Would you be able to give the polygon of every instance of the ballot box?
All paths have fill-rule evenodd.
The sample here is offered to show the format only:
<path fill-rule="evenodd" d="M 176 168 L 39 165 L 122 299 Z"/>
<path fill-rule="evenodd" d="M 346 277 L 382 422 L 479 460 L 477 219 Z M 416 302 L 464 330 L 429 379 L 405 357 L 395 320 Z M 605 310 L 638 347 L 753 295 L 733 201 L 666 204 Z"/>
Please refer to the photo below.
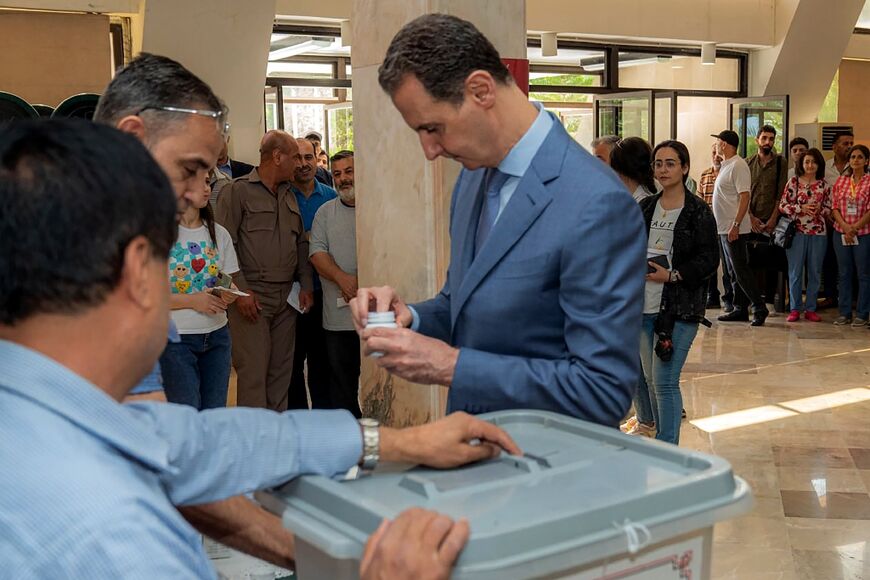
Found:
<path fill-rule="evenodd" d="M 521 458 L 507 455 L 449 471 L 414 466 L 382 464 L 372 475 L 352 481 L 338 481 L 319 476 L 303 476 L 281 487 L 258 494 L 258 499 L 296 534 L 297 574 L 301 580 L 358 578 L 359 563 L 368 536 L 376 529 L 383 518 L 392 518 L 414 505 L 468 520 L 472 534 L 454 569 L 452 578 L 475 580 L 550 578 L 635 578 L 677 580 L 710 578 L 713 525 L 751 510 L 752 498 L 748 484 L 736 476 L 724 459 L 648 439 L 624 435 L 617 430 L 548 412 L 517 410 L 480 415 L 508 431 L 525 453 Z"/>

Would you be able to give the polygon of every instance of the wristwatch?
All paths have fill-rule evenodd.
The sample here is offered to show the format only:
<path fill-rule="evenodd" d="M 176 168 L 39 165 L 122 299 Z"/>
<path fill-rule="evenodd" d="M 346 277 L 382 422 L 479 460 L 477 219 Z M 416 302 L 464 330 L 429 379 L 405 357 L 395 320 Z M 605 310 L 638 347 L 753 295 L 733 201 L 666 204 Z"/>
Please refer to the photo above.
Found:
<path fill-rule="evenodd" d="M 739 228 L 740 226 L 740 222 L 736 221 L 735 220 L 732 224 L 732 227 L 736 227 Z"/>
<path fill-rule="evenodd" d="M 671 269 L 670 274 L 669 282 L 673 283 L 678 282 L 682 280 L 682 278 L 680 274 L 677 270 L 672 270 Z"/>
<path fill-rule="evenodd" d="M 379 459 L 379 422 L 371 418 L 360 418 L 359 423 L 361 428 L 363 441 L 363 453 L 362 458 L 359 464 L 360 469 L 365 472 L 370 472 L 377 466 Z"/>

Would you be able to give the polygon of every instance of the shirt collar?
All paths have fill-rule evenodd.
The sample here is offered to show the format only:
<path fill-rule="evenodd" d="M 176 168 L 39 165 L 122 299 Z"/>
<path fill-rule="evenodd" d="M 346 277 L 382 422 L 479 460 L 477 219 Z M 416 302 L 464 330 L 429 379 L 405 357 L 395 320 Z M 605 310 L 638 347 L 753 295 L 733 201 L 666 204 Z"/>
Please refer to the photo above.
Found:
<path fill-rule="evenodd" d="M 170 469 L 168 444 L 155 435 L 138 417 L 98 388 L 59 363 L 36 351 L 9 341 L 0 340 L 0 391 L 6 390 L 62 417 L 131 458 L 142 463 L 155 470 L 166 471 Z"/>
<path fill-rule="evenodd" d="M 326 192 L 322 183 L 315 179 L 314 182 L 314 189 L 311 195 L 307 199 L 315 196 L 326 197 Z M 291 189 L 299 196 L 303 196 L 304 198 L 304 193 L 294 185 L 291 184 Z"/>
<path fill-rule="evenodd" d="M 534 158 L 549 133 L 554 121 L 552 116 L 538 103 L 532 103 L 538 110 L 538 114 L 535 120 L 523 136 L 511 149 L 503 160 L 499 163 L 498 168 L 502 173 L 520 178 L 526 173 Z"/>

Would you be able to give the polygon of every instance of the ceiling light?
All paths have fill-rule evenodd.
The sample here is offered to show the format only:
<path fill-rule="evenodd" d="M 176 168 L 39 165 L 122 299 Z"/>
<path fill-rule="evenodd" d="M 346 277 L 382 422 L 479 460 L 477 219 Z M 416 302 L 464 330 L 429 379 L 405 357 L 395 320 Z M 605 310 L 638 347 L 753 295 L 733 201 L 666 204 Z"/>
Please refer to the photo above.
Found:
<path fill-rule="evenodd" d="M 350 47 L 352 43 L 352 37 L 351 20 L 344 20 L 340 22 L 341 45 L 343 47 Z"/>
<path fill-rule="evenodd" d="M 707 43 L 702 43 L 701 50 L 701 64 L 704 65 L 711 66 L 716 64 L 716 43 L 709 42 Z"/>
<path fill-rule="evenodd" d="M 558 51 L 557 48 L 557 36 L 555 32 L 543 32 L 541 35 L 541 53 L 543 57 L 550 57 L 557 56 Z"/>

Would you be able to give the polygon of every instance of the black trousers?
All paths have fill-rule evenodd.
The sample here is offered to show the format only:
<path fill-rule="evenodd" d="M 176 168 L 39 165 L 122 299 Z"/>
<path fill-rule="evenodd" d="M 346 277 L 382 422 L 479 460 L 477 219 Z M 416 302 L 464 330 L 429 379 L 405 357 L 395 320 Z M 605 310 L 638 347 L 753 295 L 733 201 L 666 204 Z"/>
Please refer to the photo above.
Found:
<path fill-rule="evenodd" d="M 358 398 L 361 357 L 360 356 L 360 339 L 355 331 L 334 331 L 324 330 L 330 370 L 329 391 L 331 400 L 334 408 L 348 409 L 356 418 L 362 417 Z"/>
<path fill-rule="evenodd" d="M 747 310 L 750 301 L 756 311 L 764 311 L 766 308 L 763 297 L 756 281 L 755 272 L 748 267 L 748 251 L 746 241 L 746 235 L 741 235 L 733 242 L 729 242 L 726 234 L 719 234 L 724 247 L 726 262 L 732 281 L 732 286 L 734 294 L 734 305 L 737 310 Z"/>
<path fill-rule="evenodd" d="M 733 306 L 734 300 L 734 296 L 732 279 L 730 275 L 725 254 L 725 246 L 727 243 L 720 235 L 719 251 L 720 249 L 720 259 L 722 267 L 722 283 L 723 291 L 721 296 L 721 300 L 724 304 L 723 305 L 729 304 Z M 719 298 L 719 291 L 715 274 L 710 280 L 709 292 L 712 297 Z"/>
<path fill-rule="evenodd" d="M 822 290 L 820 293 L 830 300 L 837 301 L 839 293 L 838 290 L 838 282 L 839 278 L 838 269 L 838 265 L 834 248 L 834 235 L 839 236 L 832 225 L 828 225 L 828 245 L 823 264 L 822 275 Z"/>
<path fill-rule="evenodd" d="M 314 304 L 309 312 L 297 315 L 296 330 L 296 338 L 293 369 L 288 398 L 288 409 L 308 409 L 308 395 L 311 399 L 311 409 L 329 409 L 333 407 L 329 394 L 329 379 L 330 369 L 326 351 L 325 332 L 322 327 L 322 311 L 323 305 L 322 290 L 314 290 Z M 307 391 L 304 370 L 306 359 L 308 368 Z"/>

